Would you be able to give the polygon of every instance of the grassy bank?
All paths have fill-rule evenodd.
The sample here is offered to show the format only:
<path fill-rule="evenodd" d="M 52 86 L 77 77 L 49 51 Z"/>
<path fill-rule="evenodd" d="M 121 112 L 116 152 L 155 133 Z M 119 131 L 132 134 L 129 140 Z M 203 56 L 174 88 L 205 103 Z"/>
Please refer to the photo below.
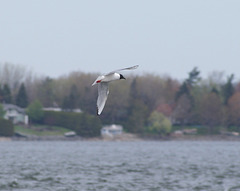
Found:
<path fill-rule="evenodd" d="M 69 129 L 61 128 L 63 127 L 53 126 L 35 125 L 29 127 L 19 126 L 20 125 L 14 127 L 15 134 L 16 133 L 18 133 L 24 135 L 44 136 L 63 136 L 64 134 L 65 133 L 70 131 Z"/>

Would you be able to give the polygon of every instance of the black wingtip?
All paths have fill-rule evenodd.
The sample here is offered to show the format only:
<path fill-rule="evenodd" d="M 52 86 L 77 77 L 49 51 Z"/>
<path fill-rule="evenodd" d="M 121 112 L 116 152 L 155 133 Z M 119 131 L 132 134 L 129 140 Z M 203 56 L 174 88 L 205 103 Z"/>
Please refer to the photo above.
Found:
<path fill-rule="evenodd" d="M 96 110 L 96 115 L 99 116 L 101 115 L 99 114 L 98 113 L 98 106 Z"/>

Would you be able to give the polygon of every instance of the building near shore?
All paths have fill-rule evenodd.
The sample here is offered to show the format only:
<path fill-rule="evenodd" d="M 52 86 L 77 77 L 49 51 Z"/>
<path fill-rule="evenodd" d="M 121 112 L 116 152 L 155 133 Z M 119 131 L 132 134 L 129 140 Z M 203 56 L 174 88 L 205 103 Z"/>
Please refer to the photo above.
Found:
<path fill-rule="evenodd" d="M 111 124 L 113 125 L 104 126 L 101 130 L 101 136 L 104 138 L 114 138 L 121 137 L 123 133 L 123 127 L 121 125 Z"/>
<path fill-rule="evenodd" d="M 25 112 L 25 109 L 24 109 L 12 104 L 4 104 L 6 103 L 2 104 L 3 106 L 3 110 L 5 111 L 4 118 L 13 122 L 13 124 L 21 124 L 28 125 L 28 120 L 29 122 L 28 116 Z"/>
<path fill-rule="evenodd" d="M 73 109 L 63 109 L 59 107 L 46 107 L 42 109 L 45 111 L 49 111 L 62 112 L 62 111 L 69 112 L 80 113 L 83 111 L 79 108 Z"/>

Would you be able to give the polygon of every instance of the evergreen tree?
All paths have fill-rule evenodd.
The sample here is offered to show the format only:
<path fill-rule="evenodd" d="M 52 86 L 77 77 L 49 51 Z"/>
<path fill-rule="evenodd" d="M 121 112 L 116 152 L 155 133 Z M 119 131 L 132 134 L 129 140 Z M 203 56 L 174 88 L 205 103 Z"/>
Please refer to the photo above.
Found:
<path fill-rule="evenodd" d="M 3 118 L 6 112 L 5 112 L 2 104 L 0 104 L 0 118 Z"/>
<path fill-rule="evenodd" d="M 11 103 L 12 102 L 11 91 L 8 85 L 9 84 L 4 84 L 2 91 L 3 98 L 3 102 L 6 103 Z"/>
<path fill-rule="evenodd" d="M 141 98 L 137 89 L 137 82 L 138 78 L 135 78 L 132 82 L 130 92 L 129 104 L 130 103 L 128 110 L 128 119 L 126 122 L 126 128 L 129 132 L 136 133 L 142 133 L 144 132 L 144 128 L 146 125 L 149 112 L 149 108 L 148 107 L 143 101 Z"/>
<path fill-rule="evenodd" d="M 222 93 L 224 101 L 225 106 L 227 104 L 229 99 L 234 93 L 234 89 L 232 81 L 233 81 L 234 77 L 233 73 L 232 75 L 228 77 L 226 84 L 225 83 L 222 87 Z"/>
<path fill-rule="evenodd" d="M 16 99 L 16 105 L 20 106 L 18 107 L 26 108 L 28 105 L 28 99 L 25 87 L 26 86 L 22 83 L 18 92 Z"/>
<path fill-rule="evenodd" d="M 0 83 L 0 103 L 3 103 L 4 97 L 2 87 Z"/>
<path fill-rule="evenodd" d="M 190 96 L 190 90 L 188 85 L 186 81 L 184 82 L 183 83 L 180 87 L 177 93 L 176 92 L 175 100 L 178 101 L 181 96 L 185 94 L 188 96 Z"/>
<path fill-rule="evenodd" d="M 182 95 L 186 94 L 190 99 L 191 100 L 192 100 L 191 95 L 191 90 L 194 86 L 195 85 L 199 82 L 201 78 L 199 77 L 200 73 L 196 67 L 194 67 L 192 71 L 189 74 L 189 76 L 183 83 L 180 87 L 177 93 L 176 94 L 175 100 L 177 101 Z"/>
<path fill-rule="evenodd" d="M 72 84 L 71 90 L 69 96 L 70 105 L 70 109 L 76 109 L 78 106 L 77 102 L 78 104 L 78 96 L 79 98 L 77 88 L 75 84 L 73 86 Z"/>
<path fill-rule="evenodd" d="M 67 110 L 72 110 L 77 108 L 78 106 L 78 96 L 79 98 L 76 85 L 74 85 L 76 84 L 72 85 L 69 95 L 64 98 L 63 103 L 63 108 Z"/>
<path fill-rule="evenodd" d="M 199 76 L 200 75 L 200 71 L 196 68 L 198 67 L 194 67 L 192 71 L 189 73 L 189 77 L 186 81 L 189 86 L 191 87 L 199 82 L 201 79 Z"/>
<path fill-rule="evenodd" d="M 128 120 L 126 123 L 126 128 L 129 132 L 136 133 L 143 133 L 144 131 L 144 127 L 146 126 L 147 120 L 149 113 L 148 107 L 140 100 L 138 99 L 132 103 L 131 108 L 129 115 Z"/>
<path fill-rule="evenodd" d="M 138 77 L 134 78 L 131 84 L 130 93 L 130 99 L 131 99 L 133 100 L 129 100 L 132 101 L 140 96 L 138 96 L 137 85 L 137 78 Z"/>
<path fill-rule="evenodd" d="M 46 77 L 41 83 L 39 86 L 38 91 L 37 89 L 38 98 L 42 104 L 46 107 L 52 107 L 55 101 L 56 101 L 55 90 L 54 92 L 55 88 L 55 80 L 49 77 Z"/>
<path fill-rule="evenodd" d="M 189 124 L 194 121 L 195 121 L 194 116 L 194 109 L 196 104 L 195 103 L 193 92 L 193 88 L 195 88 L 197 83 L 199 82 L 201 78 L 199 77 L 200 71 L 195 67 L 189 74 L 189 76 L 182 84 L 177 92 L 175 97 L 176 105 L 174 113 L 175 119 L 180 125 L 184 125 Z"/>

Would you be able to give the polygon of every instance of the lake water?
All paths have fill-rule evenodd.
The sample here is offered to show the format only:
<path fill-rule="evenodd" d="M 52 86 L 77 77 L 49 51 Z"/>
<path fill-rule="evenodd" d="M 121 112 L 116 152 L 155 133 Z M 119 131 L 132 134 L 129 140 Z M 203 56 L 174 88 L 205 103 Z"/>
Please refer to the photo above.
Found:
<path fill-rule="evenodd" d="M 122 142 L 81 141 L 71 142 L 26 142 L 16 141 L 14 142 L 0 142 L 0 191 L 7 191 L 11 190 L 16 191 L 85 191 L 89 190 L 104 191 L 136 191 L 193 191 L 191 190 L 202 191 L 233 191 L 240 190 L 240 142 L 231 142 L 183 141 L 176 141 L 156 142 L 152 141 Z"/>

